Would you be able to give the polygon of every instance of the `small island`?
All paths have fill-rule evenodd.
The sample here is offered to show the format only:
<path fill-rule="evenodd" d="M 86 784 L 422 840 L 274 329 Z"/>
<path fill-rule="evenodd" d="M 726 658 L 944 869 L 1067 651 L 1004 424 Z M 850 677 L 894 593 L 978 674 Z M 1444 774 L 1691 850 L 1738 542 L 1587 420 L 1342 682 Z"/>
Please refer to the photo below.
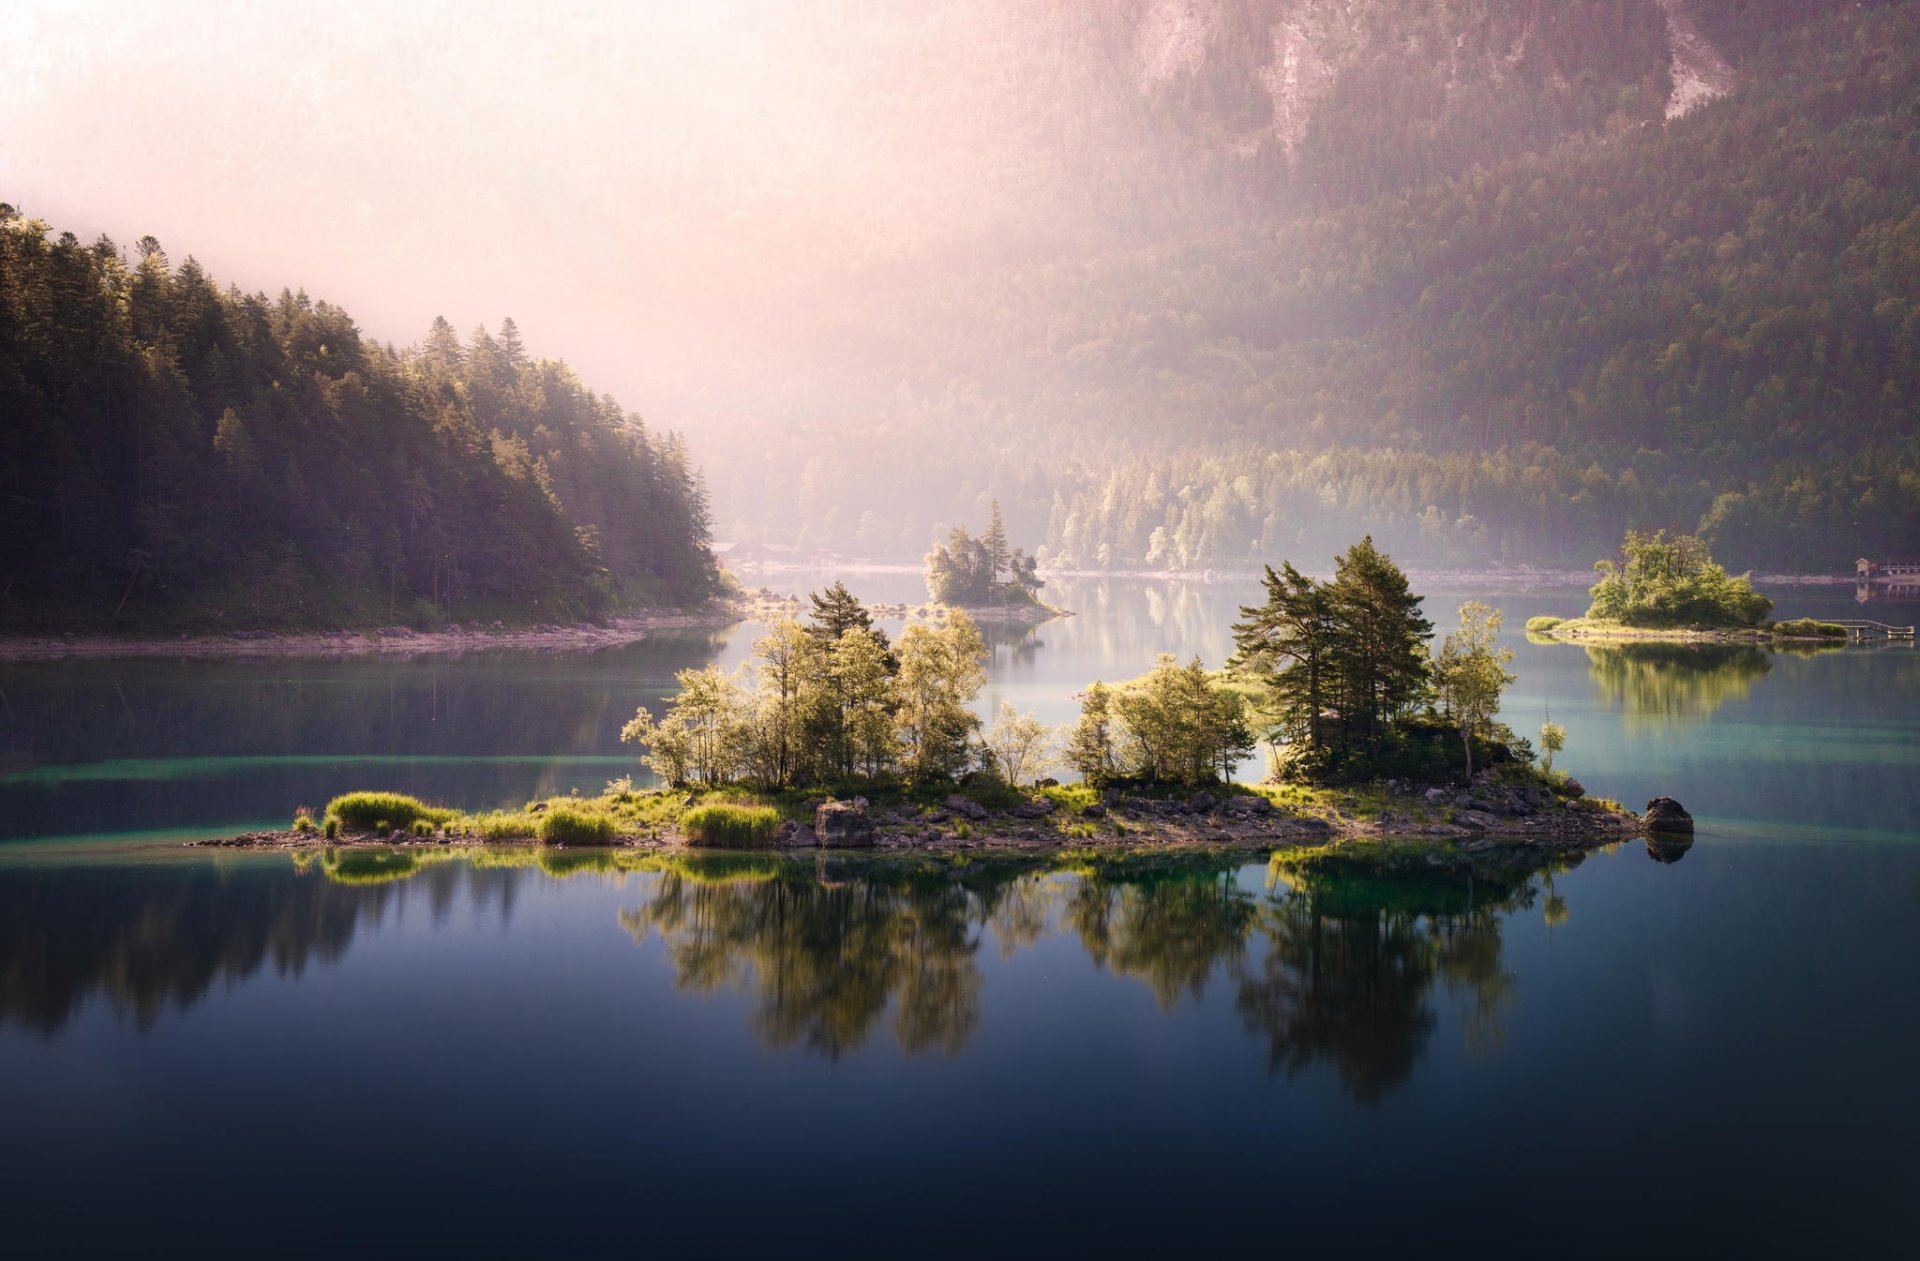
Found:
<path fill-rule="evenodd" d="M 1329 582 L 1306 577 L 1290 563 L 1266 571 L 1264 603 L 1243 609 L 1224 669 L 1163 655 L 1146 673 L 1121 683 L 1091 682 L 1081 694 L 1078 720 L 1055 730 L 1006 704 L 986 723 L 970 709 L 985 679 L 986 643 L 967 611 L 912 622 L 893 640 L 843 584 L 812 596 L 809 620 L 775 619 L 738 670 L 686 669 L 662 714 L 641 708 L 622 731 L 663 786 L 646 790 L 621 777 L 595 797 L 555 797 L 512 810 L 465 813 L 389 792 L 351 792 L 296 816 L 290 829 L 199 844 L 255 846 L 534 845 L 674 849 L 851 850 L 962 855 L 982 850 L 1069 855 L 1121 851 L 1290 850 L 1335 861 L 1434 866 L 1555 857 L 1645 833 L 1690 834 L 1691 820 L 1672 802 L 1645 816 L 1588 796 L 1578 781 L 1552 765 L 1566 732 L 1549 722 L 1537 747 L 1497 720 L 1512 651 L 1495 647 L 1501 613 L 1475 601 L 1461 607 L 1459 626 L 1430 651 L 1434 630 L 1402 571 L 1367 538 L 1343 553 Z M 1270 775 L 1258 786 L 1235 781 L 1234 772 L 1264 743 Z"/>
<path fill-rule="evenodd" d="M 1601 579 L 1589 590 L 1593 601 L 1584 616 L 1569 619 L 1547 616 L 1530 617 L 1524 626 L 1530 635 L 1565 641 L 1667 641 L 1708 643 L 1788 643 L 1819 646 L 1836 645 L 1848 639 L 1846 626 L 1807 618 L 1783 622 L 1767 621 L 1773 601 L 1753 589 L 1749 575 L 1729 575 L 1696 536 L 1628 531 L 1619 558 L 1596 563 Z"/>
<path fill-rule="evenodd" d="M 989 526 L 977 539 L 962 526 L 955 526 L 946 543 L 937 544 L 925 557 L 926 584 L 933 605 L 964 610 L 976 621 L 1037 622 L 1068 615 L 1068 611 L 1047 604 L 1038 595 L 1045 582 L 1037 576 L 1037 559 L 1022 548 L 1010 546 L 998 499 L 991 502 Z"/>

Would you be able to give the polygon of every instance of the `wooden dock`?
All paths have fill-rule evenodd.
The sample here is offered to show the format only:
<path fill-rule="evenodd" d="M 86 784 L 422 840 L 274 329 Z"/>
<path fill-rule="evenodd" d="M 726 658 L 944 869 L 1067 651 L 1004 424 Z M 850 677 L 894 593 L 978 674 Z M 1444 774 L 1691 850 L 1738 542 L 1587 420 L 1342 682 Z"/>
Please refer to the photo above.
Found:
<path fill-rule="evenodd" d="M 1846 628 L 1849 640 L 1860 641 L 1879 638 L 1913 640 L 1916 636 L 1916 627 L 1912 625 L 1901 627 L 1865 619 L 1834 619 L 1833 624 Z"/>

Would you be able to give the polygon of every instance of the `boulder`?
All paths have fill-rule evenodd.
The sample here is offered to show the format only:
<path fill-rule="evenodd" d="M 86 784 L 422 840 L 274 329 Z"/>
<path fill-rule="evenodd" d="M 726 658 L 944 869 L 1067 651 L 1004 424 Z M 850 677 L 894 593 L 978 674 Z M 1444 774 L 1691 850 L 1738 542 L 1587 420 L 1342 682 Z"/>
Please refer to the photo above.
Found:
<path fill-rule="evenodd" d="M 814 830 L 819 846 L 827 848 L 871 848 L 875 842 L 875 827 L 865 808 L 864 801 L 830 802 L 821 805 L 815 812 Z"/>
<path fill-rule="evenodd" d="M 1195 793 L 1187 803 L 1189 809 L 1196 813 L 1203 813 L 1212 809 L 1219 804 L 1218 799 L 1208 792 L 1201 791 Z"/>
<path fill-rule="evenodd" d="M 1014 817 L 1025 819 L 1037 819 L 1047 817 L 1054 810 L 1054 803 L 1043 799 L 1038 801 L 1028 801 L 1020 803 L 1011 812 Z"/>
<path fill-rule="evenodd" d="M 1670 836 L 1692 836 L 1694 829 L 1693 818 L 1678 801 L 1662 795 L 1648 802 L 1642 821 L 1650 832 Z"/>
<path fill-rule="evenodd" d="M 989 817 L 989 811 L 977 802 L 955 793 L 944 800 L 944 807 L 956 815 L 974 821 L 982 821 Z"/>
<path fill-rule="evenodd" d="M 1053 788 L 1059 786 L 1059 781 L 1051 777 L 1047 777 L 1039 779 L 1035 783 L 1035 787 L 1040 788 Z"/>
<path fill-rule="evenodd" d="M 1269 799 L 1258 795 L 1237 795 L 1227 799 L 1223 807 L 1225 812 L 1232 815 L 1263 815 L 1272 813 L 1273 807 Z"/>
<path fill-rule="evenodd" d="M 1093 819 L 1104 818 L 1107 814 L 1107 807 L 1096 801 L 1081 808 L 1080 813 L 1082 817 Z"/>
<path fill-rule="evenodd" d="M 1559 792 L 1568 799 L 1578 799 L 1584 797 L 1585 793 L 1584 786 L 1575 778 L 1568 776 L 1559 784 Z"/>
<path fill-rule="evenodd" d="M 805 823 L 783 822 L 776 831 L 774 839 L 776 845 L 782 847 L 814 847 L 818 845 L 818 838 L 813 828 Z"/>

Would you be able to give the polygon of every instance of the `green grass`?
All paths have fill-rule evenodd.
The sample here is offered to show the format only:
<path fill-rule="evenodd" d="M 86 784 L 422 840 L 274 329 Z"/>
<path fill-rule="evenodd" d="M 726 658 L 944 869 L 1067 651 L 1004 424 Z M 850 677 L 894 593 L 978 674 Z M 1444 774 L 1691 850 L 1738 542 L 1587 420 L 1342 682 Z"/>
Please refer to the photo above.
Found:
<path fill-rule="evenodd" d="M 615 834 L 615 821 L 604 813 L 567 805 L 555 805 L 540 815 L 534 835 L 541 843 L 585 846 L 610 844 Z"/>
<path fill-rule="evenodd" d="M 752 848 L 770 844 L 781 819 L 780 812 L 771 806 L 716 802 L 697 805 L 687 809 L 680 819 L 680 827 L 690 844 L 723 848 Z"/>
<path fill-rule="evenodd" d="M 1555 616 L 1541 615 L 1528 618 L 1525 624 L 1525 631 L 1537 633 L 1545 633 L 1561 625 L 1565 619 Z"/>
<path fill-rule="evenodd" d="M 1801 618 L 1775 624 L 1772 629 L 1778 634 L 1798 637 L 1843 638 L 1847 637 L 1847 629 L 1840 625 L 1811 618 Z"/>
<path fill-rule="evenodd" d="M 415 798 L 398 793 L 365 791 L 347 793 L 332 799 L 325 808 L 324 816 L 340 820 L 341 826 L 363 830 L 391 827 L 407 828 L 417 821 L 425 821 L 430 825 L 442 825 L 455 818 L 456 811 L 426 805 Z"/>

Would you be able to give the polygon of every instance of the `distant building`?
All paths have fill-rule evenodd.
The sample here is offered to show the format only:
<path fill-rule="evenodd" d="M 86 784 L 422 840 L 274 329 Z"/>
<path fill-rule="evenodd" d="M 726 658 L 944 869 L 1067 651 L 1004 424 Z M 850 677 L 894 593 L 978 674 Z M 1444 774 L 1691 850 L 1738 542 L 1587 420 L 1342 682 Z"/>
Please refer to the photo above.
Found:
<path fill-rule="evenodd" d="M 1863 603 L 1874 598 L 1920 598 L 1920 561 L 1877 561 L 1862 557 L 1856 560 L 1856 600 Z"/>
<path fill-rule="evenodd" d="M 1856 575 L 1860 582 L 1898 582 L 1907 583 L 1920 581 L 1920 561 L 1905 560 L 1901 561 L 1877 561 L 1860 557 L 1856 562 Z"/>

